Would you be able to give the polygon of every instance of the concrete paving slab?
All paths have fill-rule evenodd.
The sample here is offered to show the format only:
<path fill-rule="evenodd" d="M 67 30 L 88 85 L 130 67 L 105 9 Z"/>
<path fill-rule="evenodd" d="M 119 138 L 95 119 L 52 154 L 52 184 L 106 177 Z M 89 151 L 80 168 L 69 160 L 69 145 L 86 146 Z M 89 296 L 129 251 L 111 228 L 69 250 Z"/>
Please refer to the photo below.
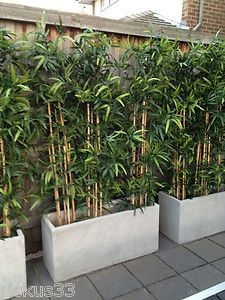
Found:
<path fill-rule="evenodd" d="M 41 294 L 42 292 L 41 283 L 33 267 L 33 262 L 28 262 L 27 267 L 27 281 L 28 285 L 27 286 L 28 288 L 27 292 L 22 295 L 12 299 L 32 299 L 37 300 L 44 299 L 42 300 L 47 300 L 49 299 L 42 294 Z"/>
<path fill-rule="evenodd" d="M 124 264 L 135 276 L 137 279 L 141 281 L 144 286 L 148 285 L 155 282 L 172 276 L 175 275 L 175 271 L 166 264 L 160 260 L 157 256 L 153 255 L 148 255 L 128 262 Z"/>
<path fill-rule="evenodd" d="M 65 283 L 64 281 L 65 287 L 67 283 L 69 283 L 69 287 L 72 289 L 66 292 L 69 292 L 70 297 L 66 296 L 64 298 L 60 297 L 51 297 L 51 300 L 63 299 L 80 300 L 102 300 L 102 298 L 93 285 L 90 281 L 85 275 L 74 280 L 69 280 L 66 282 Z M 74 284 L 75 286 L 75 295 L 71 296 L 73 293 L 73 288 L 71 284 Z"/>
<path fill-rule="evenodd" d="M 175 300 L 180 300 L 197 293 L 197 289 L 196 289 L 183 278 L 181 276 L 177 275 L 175 276 L 156 283 L 148 287 L 149 291 L 156 296 L 157 299 L 164 300 L 172 299 Z"/>
<path fill-rule="evenodd" d="M 159 240 L 159 249 L 157 253 L 160 253 L 176 247 L 178 246 L 180 246 L 168 238 L 164 235 L 160 233 Z"/>
<path fill-rule="evenodd" d="M 210 240 L 220 245 L 221 246 L 225 247 L 225 232 L 224 232 L 217 234 L 209 237 Z"/>
<path fill-rule="evenodd" d="M 223 292 L 222 292 L 218 294 L 217 293 L 217 297 L 218 299 L 216 300 L 225 300 L 225 291 Z"/>
<path fill-rule="evenodd" d="M 181 276 L 183 277 L 189 282 L 196 288 L 201 291 L 208 288 L 225 281 L 225 275 L 214 267 L 208 264 L 198 268 L 182 273 Z"/>
<path fill-rule="evenodd" d="M 202 239 L 185 245 L 185 247 L 193 252 L 208 262 L 211 262 L 222 258 L 225 257 L 225 248 L 222 247 L 216 244 L 210 240 L 206 239 Z"/>
<path fill-rule="evenodd" d="M 145 289 L 141 289 L 136 291 L 135 291 L 115 299 L 116 300 L 155 300 L 156 298 Z"/>
<path fill-rule="evenodd" d="M 198 267 L 204 265 L 206 262 L 202 259 L 187 249 L 181 246 L 169 250 L 165 252 L 155 254 L 159 257 L 166 263 L 175 270 L 179 273 Z"/>
<path fill-rule="evenodd" d="M 103 298 L 106 299 L 111 299 L 141 288 L 141 284 L 137 281 L 123 265 L 119 265 L 111 267 L 102 270 L 88 275 L 89 278 Z"/>
<path fill-rule="evenodd" d="M 53 286 L 54 284 L 54 283 L 51 278 L 49 273 L 44 265 L 43 260 L 42 258 L 38 258 L 33 260 L 33 268 L 35 272 L 39 279 L 39 280 L 43 286 Z"/>
<path fill-rule="evenodd" d="M 212 265 L 224 273 L 225 273 L 225 258 L 223 258 L 221 259 L 211 263 Z"/>

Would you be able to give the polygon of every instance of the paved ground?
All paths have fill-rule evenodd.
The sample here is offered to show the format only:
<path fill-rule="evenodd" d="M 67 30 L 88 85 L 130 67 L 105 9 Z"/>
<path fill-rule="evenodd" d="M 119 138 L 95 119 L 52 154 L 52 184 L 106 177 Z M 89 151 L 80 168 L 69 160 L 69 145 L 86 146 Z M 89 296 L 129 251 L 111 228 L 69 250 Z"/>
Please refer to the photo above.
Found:
<path fill-rule="evenodd" d="M 76 278 L 66 281 L 67 287 L 63 290 L 71 293 L 67 289 L 72 287 L 71 283 L 75 283 L 75 288 L 76 294 L 70 299 L 80 300 L 101 300 L 105 299 L 128 300 L 179 300 L 206 289 L 221 282 L 225 281 L 225 232 L 190 243 L 183 245 L 177 245 L 161 234 L 159 252 L 107 268 Z M 43 264 L 42 258 L 32 260 L 27 263 L 28 281 L 28 286 L 36 286 L 36 292 L 42 292 L 42 287 L 53 286 L 53 282 Z M 38 297 L 31 299 L 69 299 L 65 296 L 58 297 L 61 286 L 54 286 L 55 297 Z M 214 300 L 225 300 L 225 291 L 216 296 L 213 296 L 207 299 Z M 33 287 L 31 293 L 35 292 Z M 25 298 L 31 298 L 30 295 Z"/>

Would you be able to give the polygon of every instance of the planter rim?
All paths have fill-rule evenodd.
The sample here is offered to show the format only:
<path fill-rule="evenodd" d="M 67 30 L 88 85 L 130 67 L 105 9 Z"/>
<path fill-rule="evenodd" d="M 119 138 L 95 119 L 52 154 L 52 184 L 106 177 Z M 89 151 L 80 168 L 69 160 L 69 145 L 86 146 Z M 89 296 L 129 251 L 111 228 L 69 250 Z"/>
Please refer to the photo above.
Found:
<path fill-rule="evenodd" d="M 169 197 L 181 205 L 183 205 L 181 204 L 187 201 L 191 201 L 192 202 L 196 200 L 196 201 L 200 201 L 204 198 L 205 200 L 205 198 L 209 198 L 215 195 L 224 194 L 225 197 L 225 191 L 218 192 L 207 195 L 204 195 L 191 198 L 186 198 L 182 200 L 181 199 L 177 199 L 177 198 L 165 192 L 160 191 L 160 194 L 163 194 L 167 196 L 168 197 Z"/>
<path fill-rule="evenodd" d="M 51 231 L 55 231 L 69 228 L 70 227 L 78 226 L 82 226 L 82 224 L 87 223 L 91 224 L 97 222 L 97 220 L 101 219 L 106 217 L 112 219 L 112 218 L 116 218 L 118 215 L 118 214 L 122 215 L 123 214 L 125 215 L 133 213 L 135 218 L 135 211 L 133 210 L 127 210 L 125 211 L 117 212 L 106 215 L 101 216 L 99 217 L 83 220 L 78 222 L 74 222 L 70 224 L 66 224 L 59 226 L 54 226 L 49 217 L 56 214 L 56 212 L 52 212 L 48 214 L 44 214 L 42 217 L 42 218 L 47 225 L 49 228 L 50 226 Z M 135 210 L 144 214 L 146 210 L 151 209 L 152 209 L 159 206 L 157 203 L 152 204 L 154 205 L 148 206 L 143 208 L 143 213 L 140 208 L 139 208 Z"/>
<path fill-rule="evenodd" d="M 17 239 L 24 238 L 24 235 L 21 229 L 17 229 L 16 232 L 17 235 L 10 237 L 6 238 L 2 238 L 0 241 L 3 240 L 1 241 L 6 241 L 10 239 Z"/>

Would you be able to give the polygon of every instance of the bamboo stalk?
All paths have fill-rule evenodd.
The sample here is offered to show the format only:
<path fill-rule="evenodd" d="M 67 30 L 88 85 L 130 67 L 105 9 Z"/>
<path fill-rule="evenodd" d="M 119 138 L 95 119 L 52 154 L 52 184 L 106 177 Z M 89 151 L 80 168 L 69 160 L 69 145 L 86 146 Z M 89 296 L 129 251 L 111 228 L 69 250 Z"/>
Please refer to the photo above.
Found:
<path fill-rule="evenodd" d="M 88 123 L 87 130 L 87 147 L 89 150 L 90 146 L 90 124 L 91 120 L 90 113 L 90 105 L 91 104 L 87 103 L 87 125 Z M 88 196 L 86 198 L 86 205 L 88 209 L 87 212 L 88 217 L 92 216 L 91 215 L 91 209 L 90 211 L 91 206 L 90 189 L 89 183 L 87 187 L 87 192 Z M 90 177 L 88 174 L 88 179 L 90 179 Z"/>
<path fill-rule="evenodd" d="M 174 163 L 175 169 L 174 167 L 175 171 L 173 174 L 173 194 L 176 198 L 177 194 L 176 195 L 177 184 L 177 154 L 175 154 Z"/>
<path fill-rule="evenodd" d="M 195 179 L 195 184 L 199 183 L 198 182 L 198 175 L 200 162 L 201 148 L 201 144 L 199 141 L 197 148 L 196 160 L 196 164 Z M 194 192 L 194 195 L 196 195 L 196 189 Z"/>
<path fill-rule="evenodd" d="M 70 192 L 71 196 L 72 210 L 72 221 L 75 222 L 76 218 L 76 211 L 75 200 L 73 196 L 73 192 L 72 189 L 73 183 L 72 174 L 71 172 L 67 173 L 69 174 Z M 68 156 L 68 162 L 70 166 L 71 158 L 71 145 L 69 142 L 68 147 L 68 151 L 69 149 Z"/>
<path fill-rule="evenodd" d="M 94 127 L 93 129 L 94 121 L 94 116 L 93 109 L 94 108 L 90 107 L 90 125 L 91 123 L 90 130 L 90 140 L 92 145 L 94 146 Z M 96 215 L 97 200 L 97 196 L 93 198 L 92 212 L 92 216 L 95 217 Z M 94 197 L 96 193 L 96 187 L 94 183 L 92 187 L 93 188 L 91 188 L 93 192 Z"/>
<path fill-rule="evenodd" d="M 93 211 L 94 215 L 92 216 L 97 217 L 98 215 L 98 184 L 99 183 L 95 182 L 94 189 L 94 197 L 95 195 L 94 203 L 94 213 Z"/>
<path fill-rule="evenodd" d="M 62 127 L 64 144 L 63 149 L 64 155 L 63 153 L 64 163 L 64 169 L 65 187 L 66 194 L 67 200 L 66 198 L 67 210 L 67 223 L 69 224 L 71 223 L 70 208 L 70 202 L 68 184 L 69 184 L 68 179 L 68 146 L 67 137 L 65 131 L 65 125 L 62 113 L 61 103 L 59 101 L 58 103 L 59 112 L 60 122 Z"/>
<path fill-rule="evenodd" d="M 186 162 L 184 158 L 183 161 L 183 169 L 182 184 L 182 200 L 186 199 Z"/>
<path fill-rule="evenodd" d="M 222 154 L 220 150 L 219 149 L 218 160 L 218 164 L 221 165 L 222 161 Z M 221 145 L 222 140 L 222 136 L 219 136 L 218 140 L 219 138 L 219 144 Z M 222 111 L 222 104 L 219 105 L 219 110 Z"/>
<path fill-rule="evenodd" d="M 3 227 L 3 237 L 10 237 L 11 233 L 11 230 L 9 216 L 9 203 L 5 203 L 3 207 L 3 222 L 5 225 L 5 227 Z M 0 138 L 1 155 L 2 163 L 2 172 L 3 178 L 5 177 L 6 173 L 6 161 L 4 149 L 4 144 L 2 138 Z M 4 192 L 7 192 L 7 185 L 4 184 L 4 188 L 3 186 Z"/>
<path fill-rule="evenodd" d="M 208 149 L 208 145 L 207 140 L 208 142 L 208 136 L 206 132 L 205 133 L 204 148 L 204 154 L 203 152 L 204 160 L 207 161 L 208 159 L 208 155 L 207 151 Z M 203 182 L 203 188 L 205 195 L 208 195 L 207 183 L 207 179 L 204 179 Z M 209 123 L 209 113 L 207 110 L 205 118 L 206 131 Z"/>
<path fill-rule="evenodd" d="M 147 122 L 147 110 L 145 110 L 145 120 L 144 122 L 145 128 L 146 130 Z M 146 192 L 144 197 L 145 201 L 145 206 L 147 206 L 148 196 L 147 192 Z M 147 174 L 148 170 L 148 165 L 146 160 L 145 167 L 145 174 Z M 145 145 L 145 155 L 146 157 L 147 149 L 147 145 Z M 146 137 L 146 131 L 145 133 L 145 139 Z"/>
<path fill-rule="evenodd" d="M 177 175 L 176 178 L 177 185 L 176 190 L 176 196 L 179 200 L 180 198 L 180 189 L 179 174 L 179 160 L 177 156 L 176 172 Z"/>
<path fill-rule="evenodd" d="M 221 151 L 219 151 L 218 158 L 218 164 L 221 165 L 222 161 L 222 155 Z M 222 141 L 222 137 L 220 136 L 219 136 L 219 141 L 220 145 Z"/>
<path fill-rule="evenodd" d="M 183 201 L 186 197 L 186 161 L 184 157 L 183 159 L 183 168 L 182 183 L 182 199 Z M 187 110 L 183 109 L 183 128 L 187 127 L 186 126 L 186 111 Z"/>
<path fill-rule="evenodd" d="M 59 196 L 59 192 L 57 187 L 54 187 L 54 196 L 56 204 L 57 217 L 57 221 L 59 226 L 62 225 L 61 211 L 60 206 Z M 51 163 L 53 164 L 53 172 L 55 180 L 56 182 L 57 175 L 56 164 L 55 155 L 55 151 L 54 144 L 52 141 L 50 148 L 51 146 L 49 153 L 51 157 L 50 162 Z M 51 107 L 50 103 L 47 104 L 48 108 L 49 124 L 50 138 L 53 139 L 53 130 L 51 114 Z"/>
<path fill-rule="evenodd" d="M 97 129 L 98 135 L 97 133 L 98 137 L 98 149 L 100 152 L 101 148 L 101 139 L 100 122 L 99 115 L 97 112 L 96 117 Z M 103 204 L 103 201 L 102 186 L 101 182 L 99 182 L 99 191 L 100 189 L 99 194 L 100 198 L 99 199 L 99 212 L 100 216 L 102 216 L 103 206 L 102 208 Z"/>
<path fill-rule="evenodd" d="M 137 151 L 137 156 L 136 161 L 139 163 L 140 160 L 141 148 L 139 145 Z M 136 168 L 136 175 L 138 178 L 139 174 L 139 165 L 137 165 Z"/>
<path fill-rule="evenodd" d="M 145 136 L 145 104 L 146 104 L 145 100 L 143 100 L 143 104 L 142 119 L 142 137 L 144 140 Z M 143 158 L 145 154 L 145 144 L 143 141 L 141 148 L 141 152 L 142 160 L 144 159 Z M 144 198 L 142 192 L 140 192 L 140 205 L 143 205 L 144 201 Z M 143 176 L 144 172 L 144 165 L 142 161 L 140 171 L 140 175 Z"/>
<path fill-rule="evenodd" d="M 208 141 L 209 141 L 208 148 L 208 163 L 210 166 L 211 158 L 211 141 L 210 143 L 211 139 L 209 136 Z"/>
<path fill-rule="evenodd" d="M 136 148 L 137 147 L 133 146 L 132 153 L 132 167 L 131 174 L 132 172 L 132 177 L 134 177 L 135 173 L 135 167 L 134 165 L 136 161 Z M 134 128 L 136 128 L 136 124 L 137 118 L 136 112 L 134 109 L 133 120 L 133 124 Z M 135 197 L 134 193 L 132 193 L 131 198 L 131 202 L 134 207 L 135 201 Z"/>
<path fill-rule="evenodd" d="M 70 208 L 69 193 L 68 184 L 67 167 L 67 150 L 65 145 L 63 146 L 64 156 L 64 171 L 65 183 L 65 187 L 67 199 L 66 198 L 67 208 L 67 221 L 69 225 L 71 223 L 70 212 Z"/>
<path fill-rule="evenodd" d="M 58 127 L 56 131 L 57 132 L 58 142 L 58 150 L 59 158 L 60 174 L 62 178 L 64 176 L 63 171 L 63 161 L 62 163 L 63 158 L 62 153 L 60 141 L 60 137 Z M 66 224 L 68 223 L 67 216 L 67 208 L 65 198 L 65 187 L 63 183 L 62 184 L 62 195 L 63 201 L 64 217 L 64 223 Z M 55 118 L 57 125 L 59 122 L 57 115 L 57 112 L 55 108 Z"/>

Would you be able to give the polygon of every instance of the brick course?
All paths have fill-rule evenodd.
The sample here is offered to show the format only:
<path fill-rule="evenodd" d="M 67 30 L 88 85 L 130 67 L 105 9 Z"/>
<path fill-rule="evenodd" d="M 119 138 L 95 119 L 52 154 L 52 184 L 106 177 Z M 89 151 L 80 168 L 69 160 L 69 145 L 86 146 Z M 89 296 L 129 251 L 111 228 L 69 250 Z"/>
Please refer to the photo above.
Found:
<path fill-rule="evenodd" d="M 202 24 L 199 28 L 198 31 L 211 33 L 215 33 L 220 30 L 224 35 L 225 33 L 225 0 L 204 0 L 203 19 Z M 183 8 L 182 19 L 186 21 L 188 26 L 190 27 L 190 29 L 194 28 L 195 26 L 198 22 L 199 12 L 199 8 L 200 0 L 184 0 L 183 3 Z"/>

